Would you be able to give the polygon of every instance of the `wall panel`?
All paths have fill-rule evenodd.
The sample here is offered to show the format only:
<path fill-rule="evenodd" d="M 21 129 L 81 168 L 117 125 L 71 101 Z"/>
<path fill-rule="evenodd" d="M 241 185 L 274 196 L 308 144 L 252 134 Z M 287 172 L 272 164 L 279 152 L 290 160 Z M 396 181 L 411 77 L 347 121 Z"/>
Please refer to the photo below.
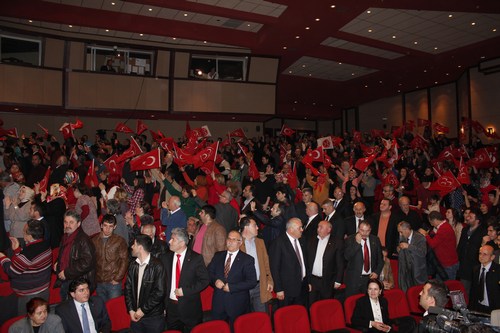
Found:
<path fill-rule="evenodd" d="M 400 95 L 391 97 L 364 104 L 359 107 L 359 122 L 360 130 L 364 132 L 369 131 L 372 129 L 385 129 L 390 130 L 392 126 L 399 126 L 403 123 L 401 97 Z"/>
<path fill-rule="evenodd" d="M 500 73 L 485 75 L 477 71 L 477 69 L 470 69 L 471 102 L 472 119 L 480 121 L 485 128 L 489 127 L 493 127 L 497 134 L 500 129 L 500 113 L 499 109 L 500 101 L 500 95 L 499 91 L 500 83 Z M 485 135 L 478 136 L 485 142 L 489 142 L 492 140 L 485 137 Z"/>
<path fill-rule="evenodd" d="M 447 137 L 457 137 L 457 116 L 456 118 L 457 111 L 456 94 L 455 83 L 435 87 L 431 89 L 431 117 L 433 123 L 437 122 L 450 128 L 450 131 Z"/>

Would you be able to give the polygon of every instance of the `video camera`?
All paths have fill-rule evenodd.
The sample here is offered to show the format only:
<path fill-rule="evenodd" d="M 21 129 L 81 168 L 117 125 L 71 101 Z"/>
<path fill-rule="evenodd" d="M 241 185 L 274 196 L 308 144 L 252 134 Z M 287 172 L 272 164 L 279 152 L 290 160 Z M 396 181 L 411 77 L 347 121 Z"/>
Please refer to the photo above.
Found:
<path fill-rule="evenodd" d="M 486 314 L 476 313 L 471 313 L 467 308 L 463 292 L 458 290 L 456 291 L 451 291 L 449 295 L 451 299 L 454 310 L 447 309 L 439 307 L 430 307 L 428 310 L 429 314 L 435 315 L 435 319 L 429 319 L 426 323 L 426 332 L 433 333 L 441 333 L 446 332 L 455 333 L 466 332 L 467 327 L 473 324 L 478 323 L 484 324 L 489 326 L 490 322 L 490 316 Z"/>

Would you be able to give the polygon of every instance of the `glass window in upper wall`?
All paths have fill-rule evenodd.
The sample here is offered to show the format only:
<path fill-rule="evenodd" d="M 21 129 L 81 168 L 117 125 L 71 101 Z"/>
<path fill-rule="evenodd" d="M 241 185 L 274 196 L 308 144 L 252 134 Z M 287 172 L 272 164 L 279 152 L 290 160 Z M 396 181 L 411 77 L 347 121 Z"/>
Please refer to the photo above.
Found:
<path fill-rule="evenodd" d="M 0 35 L 0 59 L 2 63 L 10 63 L 32 65 L 37 66 L 41 66 L 41 41 L 32 39 L 12 36 Z"/>
<path fill-rule="evenodd" d="M 192 55 L 190 66 L 189 77 L 203 79 L 212 79 L 246 81 L 247 57 L 210 55 Z"/>
<path fill-rule="evenodd" d="M 135 75 L 152 75 L 152 71 L 153 53 L 151 52 L 117 48 L 118 47 L 107 47 L 89 46 L 87 49 L 87 62 L 86 69 L 92 71 L 111 72 Z"/>

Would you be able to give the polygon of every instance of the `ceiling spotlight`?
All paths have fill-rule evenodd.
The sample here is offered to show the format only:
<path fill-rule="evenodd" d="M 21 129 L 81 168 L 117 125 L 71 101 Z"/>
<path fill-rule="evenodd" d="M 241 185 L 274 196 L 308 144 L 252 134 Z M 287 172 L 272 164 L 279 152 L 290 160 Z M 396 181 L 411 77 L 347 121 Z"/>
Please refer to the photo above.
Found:
<path fill-rule="evenodd" d="M 449 76 L 449 73 L 444 74 L 447 76 Z"/>
<path fill-rule="evenodd" d="M 318 22 L 320 21 L 320 18 L 316 18 L 315 21 Z"/>
<path fill-rule="evenodd" d="M 139 34 L 142 38 L 143 34 L 142 33 Z"/>
<path fill-rule="evenodd" d="M 363 86 L 366 88 L 368 88 L 368 85 Z"/>
<path fill-rule="evenodd" d="M 451 14 L 449 14 L 448 17 L 451 18 L 454 16 Z"/>
<path fill-rule="evenodd" d="M 438 84 L 438 81 L 433 82 L 436 84 Z"/>
<path fill-rule="evenodd" d="M 306 30 L 309 30 L 311 28 L 309 27 L 305 27 Z"/>
<path fill-rule="evenodd" d="M 290 74 L 294 73 L 290 70 L 289 73 Z"/>
<path fill-rule="evenodd" d="M 171 38 L 174 40 L 176 40 L 176 37 Z"/>
<path fill-rule="evenodd" d="M 329 7 L 334 8 L 336 7 L 336 5 L 332 5 Z"/>
<path fill-rule="evenodd" d="M 416 41 L 414 41 L 414 45 L 417 45 L 419 43 Z"/>
<path fill-rule="evenodd" d="M 208 41 L 203 41 L 204 44 L 208 43 L 206 42 Z"/>
<path fill-rule="evenodd" d="M 150 12 L 154 10 L 152 8 L 148 8 L 148 12 L 149 10 Z"/>
<path fill-rule="evenodd" d="M 31 20 L 29 20 L 29 23 L 33 23 L 33 21 Z"/>
<path fill-rule="evenodd" d="M 310 73 L 307 75 L 310 77 L 313 75 Z"/>
<path fill-rule="evenodd" d="M 299 101 L 294 101 L 294 104 L 297 104 L 298 102 Z"/>
<path fill-rule="evenodd" d="M 304 68 L 307 66 L 304 64 L 301 66 Z"/>
<path fill-rule="evenodd" d="M 109 32 L 109 29 L 105 29 L 106 32 Z"/>
<path fill-rule="evenodd" d="M 355 76 L 355 75 L 354 71 L 352 74 L 351 72 L 351 76 Z"/>
<path fill-rule="evenodd" d="M 286 50 L 287 48 L 287 46 L 283 46 L 283 49 Z"/>
<path fill-rule="evenodd" d="M 294 38 L 299 39 L 301 37 L 298 35 Z"/>
<path fill-rule="evenodd" d="M 183 16 L 186 17 L 189 15 L 186 13 L 184 13 Z"/>
<path fill-rule="evenodd" d="M 366 12 L 367 14 L 371 14 L 371 10 L 367 10 Z"/>
<path fill-rule="evenodd" d="M 372 29 L 368 29 L 368 31 L 370 34 L 373 30 Z"/>
<path fill-rule="evenodd" d="M 69 29 L 70 28 L 74 27 L 72 25 L 68 25 Z"/>
<path fill-rule="evenodd" d="M 438 47 L 434 47 L 434 50 L 438 50 Z"/>
<path fill-rule="evenodd" d="M 340 62 L 337 64 L 342 65 L 342 63 Z"/>
<path fill-rule="evenodd" d="M 111 2 L 112 7 L 113 6 L 117 4 L 115 2 Z"/>
<path fill-rule="evenodd" d="M 394 35 L 391 37 L 394 39 L 396 39 L 396 36 Z"/>
<path fill-rule="evenodd" d="M 477 24 L 474 22 L 472 22 L 471 25 L 474 26 Z"/>
<path fill-rule="evenodd" d="M 250 27 L 251 25 L 252 24 L 247 24 L 247 27 Z"/>
<path fill-rule="evenodd" d="M 494 28 L 493 27 L 492 32 L 496 32 L 497 30 L 498 29 Z"/>
<path fill-rule="evenodd" d="M 422 71 L 425 73 L 427 73 L 427 70 L 425 69 Z"/>

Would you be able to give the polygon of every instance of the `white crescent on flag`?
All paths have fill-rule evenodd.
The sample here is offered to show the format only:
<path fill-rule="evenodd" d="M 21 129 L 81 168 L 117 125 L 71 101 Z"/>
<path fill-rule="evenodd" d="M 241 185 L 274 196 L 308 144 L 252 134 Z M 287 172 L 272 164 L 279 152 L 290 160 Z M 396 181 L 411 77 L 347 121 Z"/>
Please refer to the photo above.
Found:
<path fill-rule="evenodd" d="M 320 152 L 317 150 L 315 150 L 311 152 L 311 156 L 316 160 L 320 158 Z"/>
<path fill-rule="evenodd" d="M 148 158 L 142 162 L 142 165 L 146 167 L 150 167 L 154 165 L 155 165 L 156 161 L 156 158 L 153 156 L 148 156 L 150 157 L 146 157 Z"/>

